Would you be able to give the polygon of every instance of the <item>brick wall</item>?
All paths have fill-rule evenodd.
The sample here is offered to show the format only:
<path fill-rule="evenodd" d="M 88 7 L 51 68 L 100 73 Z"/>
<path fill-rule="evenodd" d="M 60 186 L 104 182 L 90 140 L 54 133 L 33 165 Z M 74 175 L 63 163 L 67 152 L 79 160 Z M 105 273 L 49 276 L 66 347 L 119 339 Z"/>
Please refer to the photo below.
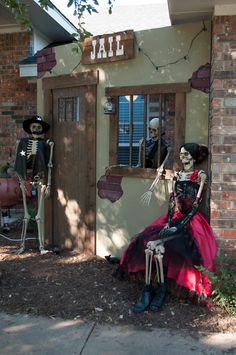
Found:
<path fill-rule="evenodd" d="M 236 16 L 218 16 L 213 19 L 212 49 L 211 98 L 211 111 L 209 133 L 210 138 L 212 179 L 211 188 L 211 225 L 216 235 L 220 256 L 226 255 L 232 257 L 236 257 Z"/>
<path fill-rule="evenodd" d="M 0 34 L 0 106 L 0 163 L 8 161 L 10 153 L 15 151 L 16 140 L 24 135 L 24 132 L 21 127 L 24 119 L 36 113 L 36 83 L 29 84 L 27 79 L 19 77 L 19 61 L 25 58 L 29 55 L 28 51 L 30 40 L 30 33 L 12 33 L 10 34 Z"/>

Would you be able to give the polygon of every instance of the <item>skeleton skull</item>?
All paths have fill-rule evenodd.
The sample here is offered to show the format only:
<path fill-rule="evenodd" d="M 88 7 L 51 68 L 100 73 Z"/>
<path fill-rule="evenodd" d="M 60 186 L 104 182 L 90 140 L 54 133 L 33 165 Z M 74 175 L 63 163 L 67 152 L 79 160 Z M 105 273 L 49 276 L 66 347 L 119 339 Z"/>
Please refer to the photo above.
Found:
<path fill-rule="evenodd" d="M 30 126 L 30 130 L 32 134 L 32 136 L 36 138 L 40 136 L 42 133 L 43 128 L 41 124 L 39 123 L 35 123 L 37 122 L 33 123 Z"/>
<path fill-rule="evenodd" d="M 150 120 L 149 125 L 149 137 L 153 140 L 157 140 L 158 138 L 159 121 L 159 118 L 152 118 L 154 119 Z"/>
<path fill-rule="evenodd" d="M 186 149 L 182 147 L 180 151 L 180 159 L 183 165 L 185 171 L 191 171 L 194 165 L 194 161 L 195 161 L 191 155 Z"/>

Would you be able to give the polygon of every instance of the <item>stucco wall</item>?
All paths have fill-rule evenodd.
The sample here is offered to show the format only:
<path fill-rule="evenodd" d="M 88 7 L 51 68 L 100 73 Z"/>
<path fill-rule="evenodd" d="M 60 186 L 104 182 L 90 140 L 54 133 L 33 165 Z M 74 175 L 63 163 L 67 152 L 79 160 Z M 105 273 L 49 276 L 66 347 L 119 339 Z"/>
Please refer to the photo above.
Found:
<path fill-rule="evenodd" d="M 105 87 L 114 86 L 128 86 L 169 83 L 187 82 L 194 72 L 202 65 L 209 62 L 210 44 L 210 24 L 206 23 L 208 31 L 201 33 L 194 42 L 190 51 L 188 61 L 184 60 L 174 65 L 170 65 L 157 71 L 143 53 L 138 51 L 135 44 L 135 58 L 127 61 L 97 65 L 78 66 L 80 55 L 72 52 L 72 45 L 59 46 L 55 48 L 57 64 L 47 76 L 54 76 L 71 73 L 76 66 L 75 73 L 87 70 L 99 70 L 99 84 L 97 90 L 97 180 L 103 175 L 108 164 L 109 142 L 109 118 L 103 114 L 103 105 L 105 98 Z M 164 186 L 159 186 L 148 207 L 143 206 L 140 202 L 140 197 L 148 188 L 153 181 L 149 179 L 123 178 L 122 183 L 124 193 L 121 199 L 115 203 L 97 197 L 97 254 L 103 256 L 108 254 L 120 255 L 132 236 L 137 233 L 153 220 L 167 209 L 167 201 Z M 192 40 L 202 28 L 202 23 L 191 24 L 144 31 L 135 33 L 137 42 L 150 57 L 156 65 L 164 65 L 178 59 L 187 53 Z M 187 96 L 186 141 L 193 141 L 206 144 L 208 139 L 208 112 L 209 100 L 208 95 L 200 91 L 193 89 Z M 43 114 L 43 104 L 42 81 L 38 80 L 38 112 Z"/>

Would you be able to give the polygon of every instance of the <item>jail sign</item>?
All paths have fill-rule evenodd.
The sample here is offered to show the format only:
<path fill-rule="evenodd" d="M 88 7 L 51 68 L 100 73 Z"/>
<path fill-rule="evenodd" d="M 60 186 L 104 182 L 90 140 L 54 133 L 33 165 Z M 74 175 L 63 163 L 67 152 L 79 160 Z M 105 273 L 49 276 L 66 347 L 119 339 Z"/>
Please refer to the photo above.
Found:
<path fill-rule="evenodd" d="M 117 32 L 117 33 L 101 35 L 94 37 L 86 38 L 83 44 L 82 64 L 88 65 L 86 64 L 104 63 L 117 61 L 126 60 L 134 58 L 134 34 L 133 30 L 126 30 L 128 31 Z"/>

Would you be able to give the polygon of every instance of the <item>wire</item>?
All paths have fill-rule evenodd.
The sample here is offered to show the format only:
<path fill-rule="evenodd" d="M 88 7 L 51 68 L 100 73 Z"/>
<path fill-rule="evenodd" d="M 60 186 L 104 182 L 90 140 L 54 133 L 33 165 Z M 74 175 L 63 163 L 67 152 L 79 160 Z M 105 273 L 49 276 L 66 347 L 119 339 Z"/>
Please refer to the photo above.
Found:
<path fill-rule="evenodd" d="M 171 62 L 165 63 L 167 64 L 159 65 L 155 64 L 155 63 L 150 57 L 148 53 L 146 53 L 139 45 L 136 36 L 134 36 L 136 44 L 138 48 L 138 51 L 143 53 L 144 56 L 146 56 L 155 69 L 158 71 L 159 68 L 163 68 L 168 66 L 171 65 L 177 64 L 179 62 L 183 60 L 187 60 L 189 59 L 189 55 L 195 41 L 200 35 L 203 32 L 207 31 L 204 20 L 203 21 L 203 26 L 201 30 L 193 37 L 190 43 L 187 53 L 181 57 Z"/>
<path fill-rule="evenodd" d="M 6 236 L 0 233 L 0 237 L 4 238 L 10 241 L 19 242 L 22 240 L 20 239 L 13 239 Z M 25 238 L 25 240 L 35 240 L 38 238 Z"/>

